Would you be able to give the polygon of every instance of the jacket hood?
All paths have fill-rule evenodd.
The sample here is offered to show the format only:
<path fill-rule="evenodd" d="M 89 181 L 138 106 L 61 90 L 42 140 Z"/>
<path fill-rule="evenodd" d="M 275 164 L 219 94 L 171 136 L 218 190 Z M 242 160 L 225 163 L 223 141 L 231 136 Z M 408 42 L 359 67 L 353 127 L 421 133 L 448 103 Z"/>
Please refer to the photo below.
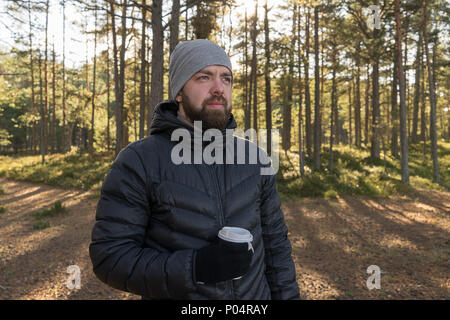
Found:
<path fill-rule="evenodd" d="M 178 104 L 173 100 L 170 100 L 159 103 L 155 108 L 154 113 L 150 128 L 150 135 L 157 134 L 162 134 L 168 136 L 169 138 L 174 130 L 180 128 L 185 128 L 189 130 L 193 136 L 194 132 L 194 128 L 190 125 L 181 120 L 177 117 L 179 108 Z M 234 116 L 231 114 L 225 129 L 221 130 L 225 136 L 226 129 L 235 129 L 237 126 Z"/>

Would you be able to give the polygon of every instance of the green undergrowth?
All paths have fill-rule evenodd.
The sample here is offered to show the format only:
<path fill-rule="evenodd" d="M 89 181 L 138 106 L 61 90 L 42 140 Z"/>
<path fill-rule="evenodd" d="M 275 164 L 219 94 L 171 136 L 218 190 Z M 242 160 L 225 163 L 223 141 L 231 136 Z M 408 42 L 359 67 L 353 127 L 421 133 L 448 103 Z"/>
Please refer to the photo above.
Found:
<path fill-rule="evenodd" d="M 335 147 L 333 152 L 334 164 L 333 170 L 329 171 L 329 150 L 324 149 L 321 155 L 321 171 L 313 170 L 313 162 L 306 158 L 304 175 L 300 176 L 298 152 L 280 152 L 280 165 L 277 175 L 277 186 L 281 199 L 285 201 L 291 201 L 305 197 L 323 197 L 335 200 L 339 195 L 361 195 L 375 198 L 402 195 L 411 195 L 418 189 L 423 189 L 441 191 L 448 191 L 450 187 L 450 143 L 439 141 L 438 146 L 438 158 L 441 180 L 440 184 L 433 182 L 433 169 L 430 148 L 425 149 L 425 157 L 422 144 L 409 145 L 409 154 L 408 152 L 410 184 L 408 185 L 401 182 L 401 170 L 400 159 L 392 157 L 388 151 L 385 156 L 382 151 L 380 159 L 376 160 L 370 158 L 370 149 L 358 149 L 354 147 L 340 145 Z"/>
<path fill-rule="evenodd" d="M 438 141 L 438 154 L 441 179 L 441 184 L 433 183 L 433 169 L 430 149 L 427 145 L 424 153 L 423 144 L 410 144 L 409 149 L 409 164 L 410 184 L 406 185 L 401 182 L 401 174 L 400 159 L 392 157 L 388 151 L 385 156 L 382 150 L 380 159 L 376 160 L 371 159 L 369 148 L 358 149 L 354 147 L 341 145 L 335 146 L 333 154 L 334 162 L 334 167 L 332 171 L 328 171 L 329 159 L 330 155 L 328 149 L 324 147 L 321 157 L 321 170 L 317 171 L 313 170 L 313 162 L 307 158 L 305 162 L 305 174 L 300 177 L 298 152 L 279 152 L 279 168 L 277 172 L 277 187 L 282 201 L 288 201 L 306 197 L 323 197 L 331 199 L 335 199 L 342 195 L 360 195 L 372 197 L 384 197 L 396 195 L 407 195 L 412 193 L 417 189 L 437 190 L 441 191 L 450 189 L 450 142 Z M 0 156 L 0 176 L 20 180 L 43 183 L 64 188 L 73 188 L 93 191 L 93 197 L 99 197 L 102 183 L 112 164 L 115 156 L 111 153 L 106 153 L 91 155 L 84 153 L 73 152 L 66 154 L 54 154 L 46 156 L 46 163 L 42 164 L 40 155 L 14 157 L 8 156 Z"/>
<path fill-rule="evenodd" d="M 113 155 L 110 153 L 96 154 L 91 156 L 86 153 L 80 154 L 76 152 L 72 152 L 67 154 L 51 154 L 46 156 L 46 161 L 43 165 L 40 155 L 10 157 L 12 156 L 0 156 L 0 176 L 12 179 L 46 184 L 60 187 L 68 189 L 72 188 L 84 190 L 100 190 L 102 182 L 110 168 L 113 161 Z"/>
<path fill-rule="evenodd" d="M 33 212 L 32 215 L 37 221 L 33 226 L 33 229 L 44 229 L 50 227 L 50 223 L 48 222 L 46 218 L 54 217 L 58 215 L 60 215 L 66 213 L 66 209 L 65 208 L 60 201 L 55 201 L 52 207 L 39 211 Z"/>

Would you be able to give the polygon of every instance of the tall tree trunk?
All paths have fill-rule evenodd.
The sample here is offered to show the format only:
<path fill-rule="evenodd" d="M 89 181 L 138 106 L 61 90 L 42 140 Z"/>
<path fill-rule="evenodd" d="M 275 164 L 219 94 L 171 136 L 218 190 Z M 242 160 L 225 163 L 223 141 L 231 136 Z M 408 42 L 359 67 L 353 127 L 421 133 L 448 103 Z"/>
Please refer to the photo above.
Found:
<path fill-rule="evenodd" d="M 356 68 L 357 66 L 356 73 L 356 85 L 355 89 L 356 93 L 355 98 L 355 144 L 358 148 L 361 148 L 361 104 L 360 81 L 360 58 L 359 54 L 360 48 L 360 43 L 358 40 L 357 49 Z"/>
<path fill-rule="evenodd" d="M 349 83 L 348 94 L 349 101 L 348 110 L 349 128 L 348 144 L 351 146 L 352 144 L 352 99 L 351 101 L 352 93 L 352 82 L 351 79 Z M 353 79 L 353 76 L 352 77 Z"/>
<path fill-rule="evenodd" d="M 428 39 L 427 25 L 428 21 L 427 2 L 428 1 L 424 0 L 424 8 L 423 31 L 423 35 L 425 47 L 426 67 L 427 65 L 428 77 L 429 94 L 430 104 L 430 131 L 431 149 L 433 165 L 433 181 L 440 184 L 440 173 L 438 164 L 437 143 L 436 113 L 436 100 L 435 83 L 433 73 L 431 66 L 429 54 Z"/>
<path fill-rule="evenodd" d="M 69 151 L 70 145 L 70 138 L 68 134 L 67 135 L 66 114 L 66 79 L 65 60 L 65 56 L 66 34 L 66 27 L 65 4 L 66 0 L 62 0 L 63 14 L 63 49 L 62 70 L 63 74 L 62 75 L 62 82 L 63 80 L 62 89 L 62 134 L 61 138 L 62 152 L 65 153 Z"/>
<path fill-rule="evenodd" d="M 88 35 L 88 17 L 86 14 L 85 19 L 84 27 L 85 41 L 85 88 L 86 96 L 90 89 L 89 70 L 90 66 L 89 62 L 88 43 L 89 42 Z M 81 155 L 83 149 L 89 150 L 89 143 L 88 143 L 90 136 L 90 129 L 88 129 L 86 137 L 86 130 L 84 123 L 80 123 L 79 128 L 79 134 L 80 140 L 79 147 L 80 145 L 79 151 Z M 83 110 L 87 109 L 92 97 L 86 98 L 85 104 Z"/>
<path fill-rule="evenodd" d="M 337 101 L 335 107 L 335 108 L 332 113 L 332 120 L 330 120 L 334 122 L 333 128 L 331 129 L 334 136 L 334 140 L 333 143 L 337 145 L 338 144 L 341 142 L 341 136 L 339 120 L 339 111 L 337 105 Z"/>
<path fill-rule="evenodd" d="M 190 8 L 186 7 L 185 16 L 185 41 L 189 40 L 188 39 L 189 27 L 189 22 L 188 15 L 189 9 Z"/>
<path fill-rule="evenodd" d="M 258 69 L 257 58 L 256 50 L 257 45 L 256 41 L 257 37 L 257 32 L 258 32 L 257 28 L 258 16 L 257 12 L 258 8 L 258 0 L 255 0 L 255 13 L 253 22 L 252 41 L 252 63 L 253 85 L 253 129 L 257 131 L 258 129 L 258 124 L 257 119 L 258 121 L 257 107 L 258 103 L 257 94 L 257 72 L 258 74 L 257 67 Z"/>
<path fill-rule="evenodd" d="M 162 22 L 162 0 L 154 0 L 152 3 L 152 30 L 153 34 L 152 45 L 151 79 L 150 103 L 148 114 L 148 121 L 147 126 L 149 131 L 154 111 L 157 104 L 163 100 L 163 81 L 164 47 L 163 49 L 164 40 Z"/>
<path fill-rule="evenodd" d="M 45 7 L 45 49 L 44 72 L 44 112 L 43 117 L 44 115 L 43 122 L 44 130 L 43 141 L 42 145 L 43 151 L 42 163 L 46 162 L 45 161 L 45 155 L 47 152 L 48 138 L 49 134 L 47 116 L 48 118 L 48 13 L 50 4 L 48 0 L 47 0 Z"/>
<path fill-rule="evenodd" d="M 432 71 L 435 92 L 439 92 L 437 80 L 436 82 L 436 71 L 437 67 L 436 63 L 437 53 L 437 48 L 439 39 L 438 37 L 434 37 L 434 42 L 432 52 L 432 59 L 431 63 L 433 72 Z M 439 105 L 438 101 L 439 99 L 439 95 L 435 93 L 435 97 L 436 113 L 437 115 Z M 435 21 L 434 19 L 436 26 L 437 24 L 436 18 Z M 438 139 L 437 133 L 436 135 L 436 139 Z M 441 130 L 442 128 L 442 121 L 441 123 Z M 438 28 L 435 26 L 435 30 Z M 437 120 L 436 122 L 436 127 L 437 125 Z M 437 132 L 437 127 L 436 130 Z"/>
<path fill-rule="evenodd" d="M 408 68 L 408 41 L 409 19 L 409 14 L 405 15 L 403 20 L 405 25 L 404 30 L 404 40 L 403 38 L 405 50 L 403 55 L 403 52 L 402 55 L 403 59 L 403 63 L 405 90 L 405 105 L 408 106 L 409 104 L 409 93 Z M 407 108 L 406 112 L 407 116 L 407 133 L 408 137 L 411 137 L 411 118 L 409 110 Z"/>
<path fill-rule="evenodd" d="M 93 85 L 92 89 L 91 108 L 91 127 L 89 133 L 89 144 L 88 149 L 90 154 L 92 155 L 94 151 L 95 121 L 95 105 L 96 83 L 96 63 L 97 57 L 96 59 L 97 43 L 97 8 L 95 8 L 94 11 L 94 46 L 93 69 Z"/>
<path fill-rule="evenodd" d="M 330 146 L 329 153 L 330 151 L 329 166 L 329 170 L 331 173 L 334 169 L 334 162 L 333 147 L 334 141 L 333 137 L 334 125 L 334 114 L 336 113 L 337 109 L 336 85 L 336 68 L 337 70 L 336 61 L 336 46 L 333 42 L 331 54 L 332 64 L 332 82 L 331 101 L 331 105 L 330 128 Z"/>
<path fill-rule="evenodd" d="M 448 110 L 447 113 L 447 141 L 450 141 L 450 113 Z M 445 87 L 450 88 L 450 78 L 447 78 L 446 80 L 447 86 Z M 450 106 L 450 96 L 448 93 L 447 96 L 447 106 Z"/>
<path fill-rule="evenodd" d="M 53 42 L 52 61 L 52 110 L 51 131 L 51 151 L 53 154 L 56 150 L 56 144 L 57 140 L 56 133 L 56 60 L 55 53 L 54 44 Z"/>
<path fill-rule="evenodd" d="M 33 41 L 32 43 L 33 35 L 32 27 L 31 10 L 31 0 L 28 0 L 28 11 L 29 33 L 29 37 L 30 59 L 30 74 L 31 80 L 30 78 L 31 86 L 31 112 L 34 116 L 36 113 L 35 93 L 34 76 L 34 69 L 33 46 Z M 37 138 L 36 135 L 36 123 L 33 119 L 32 135 L 31 142 L 31 150 L 35 150 Z"/>
<path fill-rule="evenodd" d="M 305 49 L 306 57 L 304 66 L 305 72 L 304 70 L 305 76 L 305 130 L 306 146 L 308 157 L 312 160 L 312 136 L 311 113 L 311 100 L 310 96 L 309 75 L 309 67 L 310 31 L 310 22 L 311 18 L 310 9 L 308 6 L 307 11 L 306 21 L 305 38 Z"/>
<path fill-rule="evenodd" d="M 111 85 L 110 76 L 110 44 L 109 31 L 108 29 L 107 36 L 107 49 L 106 56 L 107 54 L 106 61 L 106 76 L 107 104 L 106 109 L 107 107 L 107 121 L 106 136 L 107 150 L 109 151 L 111 148 L 111 143 L 110 122 L 111 115 L 110 98 L 110 89 Z M 109 17 L 108 13 L 106 14 L 107 18 L 107 25 L 109 25 Z"/>
<path fill-rule="evenodd" d="M 320 88 L 319 65 L 319 37 L 318 33 L 319 27 L 319 19 L 318 6 L 315 6 L 314 10 L 315 32 L 314 30 L 315 36 L 314 34 L 315 41 L 314 45 L 315 61 L 315 103 L 314 126 L 314 167 L 316 170 L 320 170 L 320 154 L 321 144 L 320 137 L 321 133 L 320 118 Z"/>
<path fill-rule="evenodd" d="M 294 52 L 296 44 L 295 30 L 297 26 L 297 21 L 296 23 L 297 15 L 297 7 L 294 3 L 293 14 L 292 33 L 293 41 L 291 44 L 292 46 L 289 51 L 289 63 L 287 79 L 287 97 L 286 104 L 283 105 L 283 127 L 284 131 L 282 143 L 283 147 L 283 150 L 289 150 L 291 146 L 291 138 L 292 116 L 293 90 L 294 59 Z"/>
<path fill-rule="evenodd" d="M 146 68 L 147 63 L 146 58 L 146 21 L 147 13 L 146 4 L 146 0 L 142 0 L 142 21 L 141 44 L 140 55 L 141 60 L 140 67 L 140 83 L 139 85 L 140 103 L 139 132 L 139 139 L 144 138 L 145 134 L 145 129 L 146 101 Z M 177 1 L 179 4 L 179 0 L 174 0 Z"/>
<path fill-rule="evenodd" d="M 116 129 L 116 136 L 115 151 L 116 157 L 122 148 L 123 124 L 123 113 L 122 111 L 123 107 L 120 102 L 120 90 L 121 92 L 119 77 L 119 70 L 117 54 L 118 50 L 117 45 L 117 31 L 115 25 L 115 18 L 114 1 L 110 0 L 111 21 L 113 44 L 113 54 L 114 74 L 114 78 L 115 86 L 114 84 L 115 98 L 115 107 Z"/>
<path fill-rule="evenodd" d="M 400 0 L 395 0 L 395 27 L 397 59 L 397 68 L 399 85 L 400 91 L 400 132 L 401 154 L 401 168 L 402 182 L 409 185 L 408 149 L 407 121 L 406 98 L 405 77 L 403 68 L 402 53 L 402 34 L 401 25 L 400 4 Z"/>
<path fill-rule="evenodd" d="M 421 126 L 420 139 L 421 141 L 425 142 L 427 137 L 426 132 L 426 110 L 425 89 L 425 85 L 426 77 L 424 72 L 424 75 L 421 80 L 421 106 L 420 110 L 421 114 L 420 125 Z M 424 49 L 424 45 L 423 44 L 422 51 L 422 57 L 421 62 L 425 69 L 425 58 L 423 53 Z M 425 156 L 425 151 L 424 154 Z"/>
<path fill-rule="evenodd" d="M 132 107 L 133 115 L 134 135 L 134 142 L 138 140 L 137 119 L 137 111 L 138 105 L 137 101 L 138 97 L 137 89 L 138 77 L 138 69 L 137 65 L 138 57 L 137 47 L 137 42 L 135 39 L 134 53 L 134 57 L 135 65 L 133 69 L 134 73 L 133 81 L 134 87 L 134 93 Z"/>
<path fill-rule="evenodd" d="M 399 150 L 398 145 L 399 122 L 398 99 L 398 85 L 399 81 L 398 76 L 398 50 L 394 50 L 394 60 L 392 74 L 392 81 L 391 104 L 391 120 L 392 124 L 391 129 L 391 152 L 394 157 L 398 159 L 398 154 Z"/>
<path fill-rule="evenodd" d="M 322 108 L 324 105 L 324 85 L 325 79 L 324 75 L 325 63 L 324 46 L 322 44 L 320 47 L 320 57 L 321 62 L 320 69 L 320 80 L 321 84 L 320 84 L 319 113 L 319 123 L 320 131 L 319 136 L 320 146 L 322 146 L 322 139 L 324 135 L 325 128 L 322 128 Z M 319 36 L 319 44 L 323 41 L 324 35 L 322 31 L 321 36 Z"/>
<path fill-rule="evenodd" d="M 370 85 L 370 77 L 369 64 L 367 64 L 367 75 L 365 93 L 365 134 L 364 143 L 366 147 L 369 141 L 369 120 L 370 116 L 369 105 Z"/>
<path fill-rule="evenodd" d="M 267 152 L 270 156 L 272 153 L 271 147 L 272 139 L 271 131 L 272 129 L 272 115 L 271 92 L 271 78 L 270 74 L 271 70 L 270 65 L 270 57 L 271 59 L 270 50 L 270 46 L 268 13 L 267 0 L 266 1 L 264 7 L 264 20 L 265 42 L 265 70 L 264 74 L 265 80 L 265 89 L 266 115 L 265 113 L 266 119 L 267 137 L 266 142 L 267 140 Z"/>
<path fill-rule="evenodd" d="M 147 59 L 148 59 L 147 63 L 146 78 L 147 79 L 146 84 L 146 97 L 147 97 L 146 101 L 147 105 L 146 105 L 148 109 L 146 111 L 146 122 L 148 118 L 148 113 L 150 109 L 150 101 L 149 96 L 150 98 L 150 93 L 151 65 L 151 60 L 150 62 L 151 56 L 151 51 L 152 49 L 150 45 L 150 37 L 148 37 L 147 40 L 148 45 L 147 46 Z M 147 124 L 147 132 L 149 132 L 148 123 Z"/>
<path fill-rule="evenodd" d="M 125 73 L 126 65 L 125 58 L 126 44 L 127 26 L 126 22 L 127 6 L 127 2 L 128 1 L 124 0 L 122 4 L 122 14 L 121 21 L 122 19 L 121 34 L 121 39 L 122 43 L 120 49 L 120 73 L 119 77 L 120 87 L 120 101 L 121 111 L 123 112 L 123 116 L 122 121 L 124 122 L 123 129 L 124 133 L 122 135 L 122 139 L 119 151 L 128 144 L 129 139 L 128 130 L 128 108 L 125 108 L 124 102 L 125 88 Z"/>
<path fill-rule="evenodd" d="M 244 80 L 245 83 L 244 88 L 244 128 L 246 132 L 251 126 L 251 112 L 250 108 L 251 104 L 252 78 L 249 82 L 248 73 L 248 25 L 247 10 L 245 10 L 245 15 L 244 30 L 245 34 L 244 39 L 244 57 L 245 55 Z M 250 88 L 249 86 L 250 83 Z"/>
<path fill-rule="evenodd" d="M 172 3 L 172 8 L 170 24 L 170 39 L 169 50 L 170 54 L 172 53 L 178 43 L 179 39 L 179 27 L 180 5 L 180 0 L 173 0 Z M 170 82 L 169 84 L 169 93 L 170 91 Z"/>
<path fill-rule="evenodd" d="M 39 54 L 38 64 L 39 68 L 39 88 L 40 104 L 39 102 L 40 108 L 39 107 L 40 113 L 40 147 L 41 159 L 42 163 L 45 163 L 45 154 L 46 156 L 44 144 L 45 145 L 44 139 L 45 135 L 45 112 L 43 98 L 43 91 L 42 70 L 42 59 L 40 51 Z"/>
<path fill-rule="evenodd" d="M 421 64 L 422 56 L 421 50 L 422 44 L 422 36 L 419 31 L 419 38 L 417 44 L 416 64 L 415 77 L 415 82 L 414 105 L 413 113 L 412 134 L 412 142 L 414 143 L 418 142 L 419 138 L 418 133 L 418 117 L 419 113 L 420 91 L 421 70 L 422 62 Z"/>
<path fill-rule="evenodd" d="M 304 56 L 301 52 L 301 43 L 300 39 L 301 35 L 301 16 L 300 11 L 301 7 L 299 5 L 298 10 L 297 30 L 298 38 L 298 45 L 297 49 L 298 49 L 297 55 L 299 60 L 298 69 L 298 78 L 299 100 L 298 128 L 299 154 L 299 159 L 300 177 L 304 176 L 304 160 L 302 134 L 302 99 L 303 91 L 302 93 L 301 70 L 301 65 L 302 59 L 304 63 Z"/>
<path fill-rule="evenodd" d="M 41 151 L 42 159 L 42 163 L 45 163 L 45 154 L 47 153 L 48 137 L 48 124 L 47 120 L 48 114 L 48 27 L 49 5 L 49 0 L 47 0 L 46 5 L 45 40 L 45 49 L 44 72 L 44 100 L 43 123 L 43 129 L 44 127 L 42 146 L 43 150 Z"/>
<path fill-rule="evenodd" d="M 170 53 L 172 53 L 179 41 L 179 27 L 180 5 L 180 0 L 173 0 L 172 7 L 170 26 Z"/>
<path fill-rule="evenodd" d="M 378 49 L 376 45 L 371 49 L 374 51 L 372 57 L 373 61 L 372 84 L 372 121 L 371 154 L 371 159 L 380 159 L 380 105 L 379 101 L 380 97 L 379 90 L 379 55 L 375 53 Z M 375 39 L 377 40 L 379 31 L 375 27 L 373 33 Z"/>

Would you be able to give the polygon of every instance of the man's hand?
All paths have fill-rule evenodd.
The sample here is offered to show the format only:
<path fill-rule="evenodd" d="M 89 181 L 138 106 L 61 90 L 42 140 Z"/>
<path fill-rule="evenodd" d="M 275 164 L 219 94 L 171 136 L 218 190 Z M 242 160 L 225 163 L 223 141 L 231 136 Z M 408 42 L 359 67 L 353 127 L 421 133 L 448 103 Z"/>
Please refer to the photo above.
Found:
<path fill-rule="evenodd" d="M 218 239 L 217 241 L 210 245 L 197 250 L 194 269 L 196 280 L 197 282 L 210 283 L 215 283 L 239 277 L 244 275 L 248 272 L 253 255 L 253 251 L 249 249 L 248 243 L 234 243 Z"/>

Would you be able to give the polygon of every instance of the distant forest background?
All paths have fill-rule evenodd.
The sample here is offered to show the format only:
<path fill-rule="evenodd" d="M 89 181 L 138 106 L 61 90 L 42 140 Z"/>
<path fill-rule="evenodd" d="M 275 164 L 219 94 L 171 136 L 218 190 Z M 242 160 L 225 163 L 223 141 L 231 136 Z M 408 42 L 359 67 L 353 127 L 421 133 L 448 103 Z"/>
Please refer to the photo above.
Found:
<path fill-rule="evenodd" d="M 1 13 L 3 29 L 8 31 L 15 41 L 11 47 L 0 43 L 0 153 L 6 155 L 38 155 L 43 164 L 51 154 L 64 154 L 74 150 L 91 155 L 106 153 L 114 156 L 129 143 L 147 136 L 155 106 L 168 97 L 168 76 L 169 56 L 178 42 L 199 38 L 207 38 L 221 45 L 232 58 L 234 71 L 233 111 L 240 129 L 280 129 L 281 149 L 300 176 L 310 171 L 334 171 L 337 161 L 336 151 L 342 146 L 369 152 L 368 161 L 381 161 L 387 156 L 400 161 L 399 176 L 403 184 L 409 184 L 411 147 L 432 166 L 432 180 L 440 184 L 443 171 L 447 175 L 448 165 L 440 166 L 438 146 L 450 141 L 450 48 L 449 43 L 450 5 L 448 1 L 396 0 L 374 1 L 254 1 L 244 6 L 232 0 L 215 1 L 175 0 L 163 4 L 162 0 L 19 0 L 3 2 Z M 74 28 L 82 35 L 78 41 L 93 52 L 78 52 L 86 61 L 78 64 L 68 63 L 67 56 L 71 50 L 67 37 Z M 51 8 L 62 17 L 60 26 L 63 36 L 61 52 L 55 52 L 55 40 L 49 36 L 49 13 Z M 81 18 L 73 23 L 67 12 L 77 12 Z"/>

